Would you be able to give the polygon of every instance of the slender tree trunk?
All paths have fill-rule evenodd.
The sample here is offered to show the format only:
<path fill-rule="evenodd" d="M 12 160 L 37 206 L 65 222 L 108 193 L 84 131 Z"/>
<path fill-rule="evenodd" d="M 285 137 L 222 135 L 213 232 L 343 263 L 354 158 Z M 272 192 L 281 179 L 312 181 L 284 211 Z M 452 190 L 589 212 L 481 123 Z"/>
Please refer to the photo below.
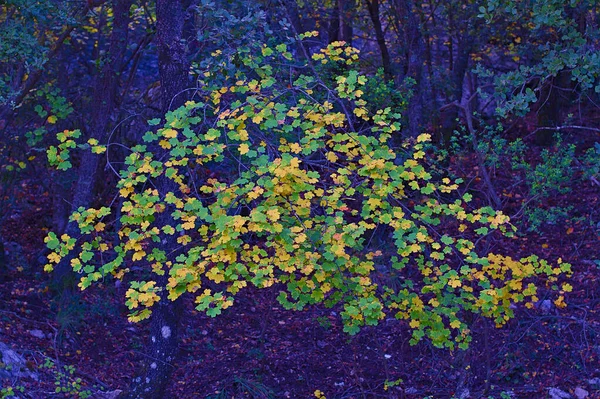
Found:
<path fill-rule="evenodd" d="M 366 6 L 367 8 L 374 27 L 376 39 L 380 49 L 385 79 L 389 81 L 393 79 L 393 76 L 389 52 L 387 47 L 383 30 L 380 18 L 380 13 L 379 0 L 366 0 Z"/>
<path fill-rule="evenodd" d="M 414 80 L 413 95 L 409 101 L 407 114 L 408 120 L 408 136 L 415 137 L 421 133 L 423 113 L 423 100 L 422 95 L 423 91 L 422 72 L 422 67 L 424 59 L 423 40 L 419 23 L 412 8 L 412 3 L 404 0 L 396 0 L 396 7 L 404 23 L 405 42 L 408 43 L 407 66 L 407 70 L 406 77 L 410 78 Z"/>
<path fill-rule="evenodd" d="M 127 48 L 128 40 L 128 25 L 130 20 L 129 11 L 132 0 L 115 0 L 113 7 L 114 18 L 108 53 L 102 61 L 103 66 L 96 80 L 93 93 L 94 103 L 90 105 L 92 109 L 88 129 L 89 133 L 88 137 L 96 139 L 100 142 L 104 142 L 107 136 L 118 106 L 118 88 L 120 80 L 120 72 Z M 78 178 L 73 191 L 73 197 L 71 201 L 71 213 L 82 207 L 86 208 L 90 206 L 94 195 L 94 188 L 99 160 L 98 156 L 89 152 L 83 152 L 80 164 L 77 171 Z M 75 278 L 70 266 L 70 257 L 66 257 L 56 266 L 53 278 L 54 287 L 61 293 L 74 287 Z M 79 232 L 77 224 L 73 222 L 66 225 L 66 233 L 72 237 L 76 237 Z"/>
<path fill-rule="evenodd" d="M 452 46 L 449 59 L 452 86 L 450 102 L 455 101 L 460 103 L 463 96 L 463 90 L 471 52 L 473 45 L 473 38 L 465 32 L 463 36 L 460 36 L 457 40 L 456 46 Z M 441 125 L 442 135 L 445 141 L 449 140 L 452 134 L 457 127 L 456 119 L 458 118 L 458 108 L 452 107 L 445 110 L 441 116 Z M 450 20 L 451 30 L 454 24 L 451 18 Z M 450 38 L 451 44 L 454 40 Z"/>
<path fill-rule="evenodd" d="M 180 299 L 174 302 L 167 298 L 166 288 L 170 271 L 164 270 L 165 274 L 156 277 L 158 287 L 163 287 L 159 292 L 160 300 L 153 308 L 150 323 L 150 338 L 145 350 L 147 355 L 140 373 L 134 379 L 129 391 L 123 394 L 120 398 L 133 399 L 163 399 L 178 354 L 179 331 L 183 305 Z M 188 1 L 156 0 L 158 57 L 163 111 L 167 112 L 183 105 L 188 96 L 186 90 L 189 86 L 189 66 L 185 45 L 183 41 L 184 15 Z M 174 182 L 163 176 L 154 184 L 162 197 L 168 192 L 175 192 L 180 189 Z M 159 244 L 163 250 L 175 256 L 177 245 L 175 235 L 166 237 Z M 158 227 L 174 223 L 168 210 L 159 214 L 155 223 Z M 152 151 L 158 156 L 163 150 L 157 146 Z"/>
<path fill-rule="evenodd" d="M 351 46 L 352 42 L 353 31 L 352 26 L 352 5 L 346 0 L 335 0 L 333 11 L 329 24 L 328 35 L 329 44 L 336 41 L 344 41 Z"/>

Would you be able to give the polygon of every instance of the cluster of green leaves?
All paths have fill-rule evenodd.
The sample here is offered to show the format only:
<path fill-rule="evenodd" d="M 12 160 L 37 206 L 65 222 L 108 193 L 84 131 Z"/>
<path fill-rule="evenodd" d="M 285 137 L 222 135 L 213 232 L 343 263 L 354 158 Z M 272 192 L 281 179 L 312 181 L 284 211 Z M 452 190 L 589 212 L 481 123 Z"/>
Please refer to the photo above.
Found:
<path fill-rule="evenodd" d="M 70 2 L 63 1 L 41 2 L 33 2 L 26 0 L 5 0 L 0 7 L 0 104 L 9 103 L 18 92 L 22 82 L 32 71 L 42 68 L 47 60 L 47 55 L 60 33 L 64 25 L 73 22 Z"/>
<path fill-rule="evenodd" d="M 99 144 L 97 139 L 89 139 L 87 143 L 78 145 L 75 140 L 81 137 L 81 131 L 77 129 L 75 130 L 65 130 L 57 134 L 56 136 L 59 142 L 57 146 L 50 145 L 46 151 L 49 164 L 59 170 L 63 170 L 64 171 L 70 169 L 72 166 L 70 159 L 71 150 L 76 148 L 85 149 L 89 149 L 96 154 L 100 154 L 106 151 L 106 147 Z"/>
<path fill-rule="evenodd" d="M 60 90 L 49 84 L 37 90 L 37 97 L 35 100 L 35 105 L 34 110 L 38 117 L 44 122 L 39 124 L 36 128 L 25 133 L 28 147 L 34 147 L 40 144 L 43 140 L 47 132 L 49 125 L 55 125 L 57 122 L 65 120 L 70 116 L 73 111 L 73 107 L 64 96 L 61 95 Z"/>
<path fill-rule="evenodd" d="M 25 389 L 23 386 L 18 385 L 16 386 L 9 386 L 0 388 L 0 399 L 9 399 L 13 398 L 19 393 L 24 393 Z"/>
<path fill-rule="evenodd" d="M 92 396 L 91 390 L 84 388 L 82 379 L 75 376 L 75 367 L 71 365 L 65 365 L 62 370 L 55 370 L 55 393 L 62 393 L 80 399 L 85 399 Z"/>
<path fill-rule="evenodd" d="M 495 254 L 478 255 L 474 238 L 498 233 L 510 236 L 513 230 L 507 216 L 490 208 L 469 209 L 470 194 L 458 195 L 459 182 L 432 173 L 424 149 L 431 136 L 424 134 L 394 149 L 389 142 L 401 132 L 400 116 L 388 107 L 371 113 L 363 96 L 367 78 L 351 68 L 357 56 L 357 50 L 335 42 L 313 55 L 313 62 L 345 62 L 331 88 L 311 75 L 291 74 L 289 68 L 273 68 L 292 60 L 286 45 L 264 46 L 259 54 L 245 54 L 239 59 L 245 67 L 226 83 L 207 92 L 205 97 L 166 114 L 163 120 L 149 121 L 154 128 L 143 136 L 145 143 L 132 147 L 117 185 L 122 202 L 116 243 L 106 229 L 112 208 L 80 209 L 70 217 L 80 228 L 81 238 L 49 234 L 46 241 L 51 251 L 47 271 L 71 252 L 73 269 L 81 275 L 81 289 L 109 275 L 122 279 L 126 273 L 134 274 L 126 294 L 132 322 L 148 317 L 162 290 L 173 301 L 188 291 L 196 296 L 197 309 L 214 317 L 233 304 L 235 295 L 247 285 L 281 290 L 278 299 L 285 308 L 299 310 L 311 304 L 340 305 L 346 333 L 355 334 L 364 325 L 375 325 L 389 313 L 408 322 L 413 331 L 413 344 L 426 336 L 437 346 L 466 347 L 470 339 L 466 317 L 471 311 L 491 318 L 500 326 L 513 316 L 512 303 L 525 301 L 529 307 L 536 301 L 537 287 L 527 280 L 543 274 L 550 283 L 571 268 L 560 260 L 557 268 L 534 256 L 518 260 Z M 372 249 L 369 238 L 378 230 L 389 231 L 385 251 Z M 398 276 L 400 283 L 392 286 L 375 281 L 381 273 Z M 175 190 L 161 193 L 160 179 L 171 181 Z M 163 248 L 168 236 L 176 236 L 178 248 Z M 144 279 L 132 272 L 136 265 L 148 271 Z M 157 276 L 169 276 L 162 287 Z"/>
<path fill-rule="evenodd" d="M 565 145 L 560 137 L 557 137 L 556 145 L 551 148 L 542 150 L 540 157 L 540 162 L 535 165 L 524 161 L 524 157 L 513 156 L 513 169 L 521 172 L 528 187 L 529 200 L 523 209 L 531 230 L 536 230 L 544 223 L 555 223 L 565 219 L 572 207 L 566 207 L 556 206 L 544 209 L 543 204 L 547 203 L 549 199 L 561 194 L 572 192 L 573 184 L 576 180 L 574 164 L 576 160 L 575 151 L 575 144 Z M 521 142 L 517 141 L 511 144 L 510 149 L 522 148 Z M 523 150 L 516 152 L 523 154 Z"/>
<path fill-rule="evenodd" d="M 502 117 L 511 114 L 522 116 L 528 112 L 531 104 L 538 101 L 538 89 L 562 72 L 568 73 L 571 79 L 576 85 L 578 91 L 583 93 L 593 91 L 600 94 L 600 57 L 593 43 L 598 41 L 597 26 L 582 30 L 580 22 L 588 13 L 593 14 L 597 8 L 597 2 L 586 0 L 573 0 L 566 2 L 562 0 L 537 0 L 530 2 L 522 2 L 511 0 L 487 0 L 479 7 L 479 17 L 484 19 L 489 25 L 507 21 L 516 23 L 520 26 L 526 26 L 528 38 L 524 41 L 520 36 L 514 37 L 518 45 L 512 45 L 516 55 L 515 60 L 520 62 L 514 70 L 503 74 L 485 73 L 480 69 L 482 76 L 493 76 L 496 92 L 496 97 L 499 101 L 497 112 Z"/>
<path fill-rule="evenodd" d="M 579 160 L 575 153 L 576 148 L 574 144 L 565 145 L 560 135 L 556 135 L 554 145 L 541 151 L 539 159 L 534 160 L 527 157 L 527 146 L 521 138 L 511 141 L 503 135 L 504 128 L 501 124 L 489 125 L 483 124 L 477 145 L 473 143 L 470 137 L 461 131 L 452 136 L 451 141 L 450 151 L 456 154 L 467 155 L 472 151 L 481 154 L 485 161 L 485 165 L 493 175 L 498 169 L 509 168 L 513 170 L 512 177 L 515 186 L 523 186 L 522 212 L 526 228 L 537 232 L 542 225 L 549 223 L 553 224 L 567 219 L 571 207 L 554 206 L 548 207 L 548 200 L 557 196 L 571 192 L 574 184 L 580 180 L 576 175 L 575 163 L 581 163 L 585 165 L 586 172 L 583 178 L 595 175 L 600 164 L 593 148 Z"/>
<path fill-rule="evenodd" d="M 55 384 L 54 392 L 58 394 L 64 394 L 74 398 L 83 399 L 89 398 L 93 395 L 91 390 L 83 386 L 85 385 L 84 381 L 80 378 L 76 376 L 76 368 L 71 365 L 64 365 L 61 367 L 49 358 L 46 358 L 44 362 L 38 366 L 41 370 L 45 369 L 52 372 L 54 378 L 54 386 Z"/>

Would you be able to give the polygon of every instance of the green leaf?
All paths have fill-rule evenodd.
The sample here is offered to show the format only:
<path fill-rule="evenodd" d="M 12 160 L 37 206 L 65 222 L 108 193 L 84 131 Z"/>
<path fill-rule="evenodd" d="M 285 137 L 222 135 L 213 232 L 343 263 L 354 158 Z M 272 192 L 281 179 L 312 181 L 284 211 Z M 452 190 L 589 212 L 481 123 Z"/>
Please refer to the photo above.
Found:
<path fill-rule="evenodd" d="M 158 139 L 158 135 L 156 133 L 149 131 L 147 131 L 142 137 L 143 141 L 147 142 L 151 142 L 156 140 Z"/>
<path fill-rule="evenodd" d="M 59 247 L 60 243 L 59 239 L 58 238 L 54 232 L 50 232 L 47 236 L 45 242 L 46 240 L 46 245 L 48 249 L 53 250 L 57 249 Z"/>
<path fill-rule="evenodd" d="M 475 234 L 476 233 L 480 235 L 486 235 L 489 231 L 490 230 L 486 227 L 484 226 L 475 230 Z"/>
<path fill-rule="evenodd" d="M 455 240 L 447 235 L 443 235 L 440 240 L 440 241 L 446 245 L 450 245 L 453 244 L 454 241 Z"/>

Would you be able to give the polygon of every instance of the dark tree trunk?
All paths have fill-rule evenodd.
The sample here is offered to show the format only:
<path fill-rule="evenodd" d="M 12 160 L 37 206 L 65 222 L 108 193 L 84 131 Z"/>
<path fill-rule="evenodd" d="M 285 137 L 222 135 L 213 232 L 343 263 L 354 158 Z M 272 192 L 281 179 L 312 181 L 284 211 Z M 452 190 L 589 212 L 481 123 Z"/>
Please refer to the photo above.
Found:
<path fill-rule="evenodd" d="M 352 44 L 353 34 L 352 22 L 353 6 L 348 0 L 336 0 L 335 2 L 333 11 L 329 25 L 328 35 L 329 43 L 337 41 L 343 41 L 350 45 Z"/>
<path fill-rule="evenodd" d="M 177 108 L 185 103 L 185 89 L 189 88 L 189 65 L 183 33 L 185 14 L 185 8 L 189 1 L 183 0 L 156 0 L 157 29 L 156 34 L 158 46 L 158 65 L 160 77 L 162 99 L 163 103 L 162 107 L 164 112 Z"/>
<path fill-rule="evenodd" d="M 423 40 L 419 22 L 412 8 L 412 3 L 404 0 L 395 0 L 395 7 L 404 25 L 404 40 L 408 44 L 406 57 L 407 61 L 407 68 L 405 76 L 414 80 L 413 95 L 409 100 L 407 113 L 408 121 L 408 136 L 415 137 L 421 133 L 423 112 L 423 100 L 422 96 L 423 88 L 422 76 L 423 70 L 422 66 L 424 61 Z"/>
<path fill-rule="evenodd" d="M 161 300 L 153 306 L 150 321 L 150 338 L 145 350 L 147 355 L 140 373 L 134 379 L 129 391 L 123 394 L 120 398 L 133 399 L 161 399 L 165 397 L 165 392 L 171 375 L 174 369 L 178 351 L 180 321 L 183 309 L 181 300 L 174 301 L 168 300 L 165 288 L 168 281 L 169 271 L 165 270 L 164 275 L 156 277 L 158 287 L 162 287 L 162 291 L 158 291 Z M 189 66 L 183 34 L 186 7 L 189 1 L 156 0 L 157 24 L 158 62 L 161 86 L 162 106 L 164 113 L 182 106 L 188 97 L 186 91 L 189 87 Z M 174 182 L 163 176 L 154 184 L 162 197 L 168 192 L 176 192 L 180 189 Z M 174 256 L 178 245 L 175 236 L 167 236 L 159 245 Z M 168 210 L 158 215 L 156 222 L 158 227 L 174 223 Z M 158 145 L 152 149 L 158 159 L 163 151 Z"/>
<path fill-rule="evenodd" d="M 381 54 L 385 79 L 389 81 L 393 79 L 393 76 L 389 52 L 386 44 L 385 37 L 380 18 L 380 13 L 379 0 L 366 0 L 366 5 L 373 24 L 376 38 Z"/>
<path fill-rule="evenodd" d="M 91 106 L 92 110 L 88 127 L 88 138 L 93 138 L 102 143 L 107 139 L 110 127 L 117 111 L 119 99 L 117 97 L 120 80 L 120 72 L 127 48 L 128 40 L 128 26 L 130 19 L 129 12 L 132 0 L 115 0 L 113 7 L 114 17 L 108 52 L 101 61 L 103 66 L 95 82 L 93 94 L 94 102 Z M 71 213 L 82 207 L 86 208 L 91 205 L 94 194 L 94 187 L 96 180 L 96 174 L 100 158 L 90 152 L 83 152 L 77 172 L 77 181 L 73 189 L 73 197 L 71 201 Z M 66 257 L 57 266 L 54 271 L 53 280 L 54 287 L 59 293 L 74 288 L 75 278 L 70 266 L 70 258 Z M 66 225 L 66 233 L 72 237 L 76 237 L 79 232 L 77 224 L 72 222 Z"/>
<path fill-rule="evenodd" d="M 572 99 L 572 93 L 574 90 L 574 82 L 571 81 L 571 74 L 567 71 L 561 71 L 553 78 L 545 82 L 540 92 L 540 97 L 538 101 L 537 116 L 538 129 L 535 135 L 536 144 L 542 146 L 550 146 L 554 141 L 557 130 L 553 129 L 562 123 L 562 116 L 565 108 L 568 107 Z M 549 127 L 546 129 L 539 129 L 544 127 Z"/>
<path fill-rule="evenodd" d="M 449 102 L 455 102 L 460 103 L 463 96 L 463 88 L 468 67 L 471 51 L 474 45 L 474 38 L 470 36 L 468 32 L 461 32 L 456 26 L 452 13 L 450 13 L 449 20 L 450 30 L 456 32 L 457 38 L 449 37 L 450 47 L 449 61 L 452 86 Z M 457 107 L 450 107 L 441 114 L 441 134 L 445 141 L 447 142 L 457 128 L 457 120 L 459 113 Z"/>

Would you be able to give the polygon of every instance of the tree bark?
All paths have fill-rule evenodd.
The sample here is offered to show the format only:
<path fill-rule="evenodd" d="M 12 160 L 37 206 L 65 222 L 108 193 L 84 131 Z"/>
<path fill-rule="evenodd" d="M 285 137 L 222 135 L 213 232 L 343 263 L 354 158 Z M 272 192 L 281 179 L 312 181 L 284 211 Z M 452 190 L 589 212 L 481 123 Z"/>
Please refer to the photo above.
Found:
<path fill-rule="evenodd" d="M 353 9 L 352 4 L 350 4 L 345 0 L 335 0 L 334 7 L 329 26 L 328 35 L 329 43 L 337 41 L 343 41 L 352 46 L 353 33 L 352 22 L 352 15 Z"/>
<path fill-rule="evenodd" d="M 461 21 L 455 21 L 452 11 L 448 16 L 448 21 L 451 32 L 456 32 L 456 40 L 451 33 L 449 39 L 450 44 L 449 51 L 449 65 L 451 76 L 452 87 L 449 102 L 455 101 L 460 103 L 463 96 L 463 88 L 468 67 L 471 52 L 474 45 L 474 39 L 469 33 L 467 28 L 463 33 L 457 25 Z M 451 107 L 441 114 L 441 135 L 446 142 L 448 142 L 453 133 L 457 128 L 458 108 Z"/>
<path fill-rule="evenodd" d="M 129 12 L 132 0 L 115 0 L 113 8 L 114 17 L 108 53 L 102 61 L 103 66 L 95 82 L 93 94 L 95 102 L 91 104 L 92 110 L 88 129 L 89 133 L 87 137 L 97 139 L 100 143 L 105 142 L 119 103 L 118 94 L 121 67 L 126 53 L 128 41 L 128 26 L 130 19 Z M 73 191 L 73 197 L 71 201 L 71 213 L 77 210 L 81 207 L 88 208 L 91 204 L 94 194 L 94 188 L 99 160 L 98 155 L 87 152 L 83 152 L 77 172 L 78 178 Z M 74 288 L 75 278 L 70 265 L 70 257 L 66 257 L 56 266 L 53 276 L 53 286 L 60 293 Z M 66 225 L 66 233 L 73 238 L 79 234 L 77 223 L 71 222 Z"/>
<path fill-rule="evenodd" d="M 156 0 L 156 7 L 157 28 L 156 35 L 158 46 L 158 65 L 160 77 L 163 111 L 167 112 L 184 104 L 185 100 L 184 90 L 189 88 L 189 65 L 183 34 L 185 8 L 189 1 L 183 0 Z"/>
<path fill-rule="evenodd" d="M 390 56 L 386 43 L 384 34 L 380 18 L 380 13 L 379 0 L 366 0 L 366 6 L 367 8 L 374 27 L 376 39 L 381 53 L 383 70 L 386 81 L 391 81 L 393 78 Z"/>
<path fill-rule="evenodd" d="M 423 45 L 423 39 L 419 23 L 412 8 L 412 3 L 404 0 L 395 0 L 396 9 L 405 27 L 403 30 L 405 43 L 408 43 L 407 52 L 407 70 L 405 76 L 414 80 L 413 94 L 408 103 L 407 118 L 408 116 L 408 136 L 415 137 L 421 133 L 423 112 L 423 100 L 422 96 L 423 88 L 422 76 L 423 72 L 422 67 L 424 58 Z"/>
<path fill-rule="evenodd" d="M 153 306 L 150 321 L 150 335 L 143 367 L 133 381 L 128 392 L 123 393 L 120 398 L 133 399 L 163 399 L 170 377 L 175 367 L 175 361 L 178 355 L 179 331 L 183 305 L 181 300 L 172 301 L 167 298 L 166 288 L 170 271 L 165 269 L 163 276 L 156 276 L 157 286 L 162 288 L 158 293 L 160 301 Z M 158 47 L 158 64 L 161 86 L 162 108 L 164 113 L 182 106 L 188 97 L 186 90 L 189 86 L 189 64 L 183 34 L 186 7 L 189 1 L 157 0 L 156 4 L 157 26 L 156 36 Z M 174 182 L 163 176 L 156 180 L 155 186 L 161 196 L 169 192 L 176 192 L 180 189 Z M 166 237 L 158 244 L 175 258 L 177 245 L 175 235 Z M 159 214 L 155 223 L 160 227 L 174 222 L 168 210 Z M 158 159 L 163 150 L 157 145 L 151 150 Z"/>

